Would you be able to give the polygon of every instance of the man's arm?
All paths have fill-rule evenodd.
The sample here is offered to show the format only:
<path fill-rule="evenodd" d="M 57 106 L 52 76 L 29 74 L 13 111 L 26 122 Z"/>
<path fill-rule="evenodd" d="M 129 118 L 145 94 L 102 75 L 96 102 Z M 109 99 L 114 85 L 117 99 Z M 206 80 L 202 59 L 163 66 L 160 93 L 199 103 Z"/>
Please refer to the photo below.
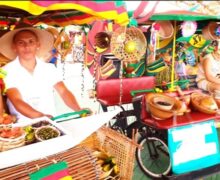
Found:
<path fill-rule="evenodd" d="M 36 110 L 29 105 L 25 102 L 24 102 L 20 93 L 17 89 L 18 88 L 11 88 L 7 90 L 6 94 L 9 99 L 12 103 L 18 112 L 19 112 L 25 116 L 29 118 L 36 118 L 40 117 L 45 116 L 44 114 Z"/>
<path fill-rule="evenodd" d="M 78 103 L 75 97 L 67 88 L 63 82 L 58 82 L 54 87 L 65 103 L 65 104 L 73 110 L 76 111 L 80 111 L 81 109 L 81 108 Z"/>

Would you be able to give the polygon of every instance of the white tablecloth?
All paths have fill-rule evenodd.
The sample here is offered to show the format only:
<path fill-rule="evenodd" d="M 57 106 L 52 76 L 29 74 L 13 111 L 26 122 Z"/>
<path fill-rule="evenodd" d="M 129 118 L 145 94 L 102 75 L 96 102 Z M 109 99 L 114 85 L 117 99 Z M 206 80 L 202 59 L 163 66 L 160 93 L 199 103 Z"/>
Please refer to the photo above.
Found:
<path fill-rule="evenodd" d="M 118 109 L 108 112 L 101 113 L 86 117 L 77 119 L 73 119 L 68 121 L 61 122 L 59 123 L 62 127 L 68 131 L 73 138 L 73 144 L 76 145 L 78 144 L 85 139 L 90 135 L 97 130 L 102 126 L 111 120 L 114 116 L 118 114 L 121 110 L 119 107 Z"/>

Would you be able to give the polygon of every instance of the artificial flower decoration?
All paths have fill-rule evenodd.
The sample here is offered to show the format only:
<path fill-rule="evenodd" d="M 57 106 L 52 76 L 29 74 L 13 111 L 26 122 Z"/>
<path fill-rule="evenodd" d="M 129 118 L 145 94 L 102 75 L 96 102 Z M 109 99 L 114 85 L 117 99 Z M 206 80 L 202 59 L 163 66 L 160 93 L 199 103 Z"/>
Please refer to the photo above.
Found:
<path fill-rule="evenodd" d="M 196 32 L 197 28 L 197 23 L 194 21 L 185 21 L 181 24 L 182 34 L 183 37 L 187 37 L 191 36 Z"/>

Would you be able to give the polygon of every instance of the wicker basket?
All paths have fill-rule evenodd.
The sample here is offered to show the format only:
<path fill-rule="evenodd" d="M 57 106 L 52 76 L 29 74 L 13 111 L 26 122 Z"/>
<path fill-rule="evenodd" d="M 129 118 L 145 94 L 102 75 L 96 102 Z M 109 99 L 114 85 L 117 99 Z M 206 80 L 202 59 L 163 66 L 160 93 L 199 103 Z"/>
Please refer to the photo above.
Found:
<path fill-rule="evenodd" d="M 0 152 L 3 151 L 4 151 L 15 148 L 23 146 L 25 143 L 25 134 L 19 137 L 14 139 L 4 138 L 0 138 Z"/>
<path fill-rule="evenodd" d="M 118 132 L 106 127 L 101 127 L 98 131 L 94 133 L 81 143 L 79 146 L 81 146 L 93 149 L 102 149 L 110 154 L 110 155 L 115 157 L 120 171 L 119 175 L 119 179 L 129 180 L 132 179 L 133 174 L 134 160 L 135 151 L 137 146 L 132 140 L 123 135 L 119 133 Z"/>

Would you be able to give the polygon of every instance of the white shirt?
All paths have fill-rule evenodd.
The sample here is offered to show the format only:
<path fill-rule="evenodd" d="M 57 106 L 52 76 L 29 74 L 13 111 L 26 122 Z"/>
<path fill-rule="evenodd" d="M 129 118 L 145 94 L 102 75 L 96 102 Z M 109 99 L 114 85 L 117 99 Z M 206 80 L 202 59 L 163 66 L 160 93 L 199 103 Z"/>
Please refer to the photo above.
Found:
<path fill-rule="evenodd" d="M 54 85 L 62 80 L 58 73 L 56 68 L 53 64 L 47 63 L 42 61 L 37 58 L 37 63 L 35 68 L 33 74 L 29 73 L 20 63 L 18 58 L 17 58 L 3 67 L 6 70 L 7 74 L 6 78 L 4 79 L 7 89 L 13 88 L 17 88 L 21 94 L 23 100 L 35 109 L 45 114 L 49 114 L 54 116 L 56 113 L 54 98 Z M 16 110 L 12 103 L 8 99 L 7 103 L 9 108 L 10 113 L 16 115 L 18 119 L 28 119 Z"/>

